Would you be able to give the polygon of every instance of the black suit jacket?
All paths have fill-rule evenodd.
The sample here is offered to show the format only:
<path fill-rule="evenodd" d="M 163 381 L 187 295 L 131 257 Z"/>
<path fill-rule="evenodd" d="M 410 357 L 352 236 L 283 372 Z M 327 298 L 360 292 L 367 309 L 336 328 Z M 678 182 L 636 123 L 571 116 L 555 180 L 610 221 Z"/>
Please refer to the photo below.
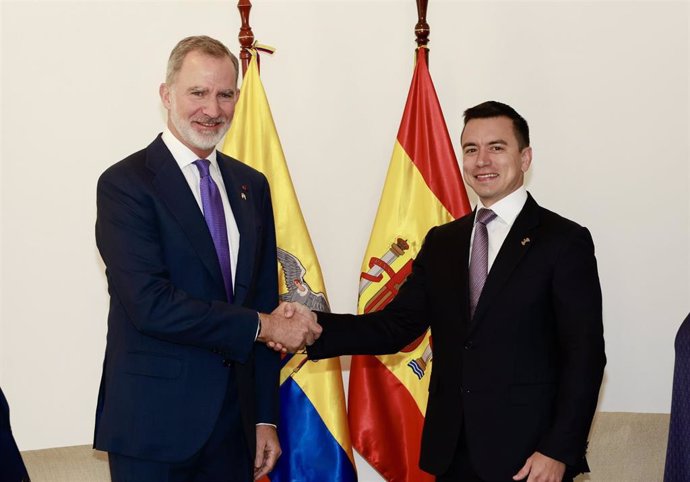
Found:
<path fill-rule="evenodd" d="M 325 332 L 309 350 L 310 359 L 349 353 L 356 354 L 395 353 L 431 326 L 433 341 L 433 362 L 419 467 L 433 474 L 443 474 L 449 467 L 463 429 L 475 471 L 484 479 L 510 480 L 535 449 L 578 470 L 587 470 L 584 453 L 605 364 L 602 318 L 601 295 L 593 244 L 588 230 L 541 207 L 529 196 L 502 246 L 488 276 L 474 318 L 470 319 L 468 277 L 469 248 L 474 214 L 430 230 L 408 278 L 395 299 L 382 311 L 364 316 L 317 314 Z"/>
<path fill-rule="evenodd" d="M 147 148 L 106 169 L 98 181 L 96 236 L 98 248 L 105 263 L 110 300 L 106 351 L 96 417 L 95 448 L 147 460 L 174 462 L 185 460 L 198 451 L 210 436 L 224 399 L 231 369 L 238 383 L 240 409 L 249 453 L 255 452 L 255 422 L 277 423 L 279 356 L 254 341 L 258 324 L 257 311 L 271 312 L 278 303 L 275 232 L 269 187 L 264 175 L 218 152 L 218 162 L 240 235 L 234 303 L 228 304 L 217 256 L 204 217 L 179 167 L 159 135 Z"/>

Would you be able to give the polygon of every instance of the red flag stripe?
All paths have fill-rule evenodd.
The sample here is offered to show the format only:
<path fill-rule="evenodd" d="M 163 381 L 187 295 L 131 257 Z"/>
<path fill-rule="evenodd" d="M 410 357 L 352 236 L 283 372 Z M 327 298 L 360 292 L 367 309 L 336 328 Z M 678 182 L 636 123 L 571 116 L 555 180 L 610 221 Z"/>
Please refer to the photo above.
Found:
<path fill-rule="evenodd" d="M 457 160 L 434 86 L 429 73 L 425 54 L 426 48 L 417 50 L 417 61 L 397 140 L 419 170 L 427 185 L 454 218 L 462 217 L 471 210 L 464 185 L 456 181 L 461 178 Z"/>
<path fill-rule="evenodd" d="M 348 404 L 351 414 L 366 414 L 366 416 L 349 417 L 349 422 L 353 445 L 372 466 L 389 482 L 433 482 L 435 477 L 419 469 L 420 444 L 424 418 L 409 391 L 386 366 L 373 356 L 352 356 L 350 386 L 357 386 L 358 390 L 350 390 Z"/>

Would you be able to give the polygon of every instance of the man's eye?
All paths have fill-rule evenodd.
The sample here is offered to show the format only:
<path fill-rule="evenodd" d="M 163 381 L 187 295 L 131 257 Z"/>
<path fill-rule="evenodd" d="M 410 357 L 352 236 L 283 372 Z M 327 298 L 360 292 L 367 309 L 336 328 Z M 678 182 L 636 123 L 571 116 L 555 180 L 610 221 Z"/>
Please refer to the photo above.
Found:
<path fill-rule="evenodd" d="M 466 148 L 464 152 L 466 154 L 471 154 L 477 151 L 476 150 L 475 148 Z"/>
<path fill-rule="evenodd" d="M 225 99 L 230 99 L 234 98 L 234 92 L 230 92 L 228 93 L 224 93 L 220 94 L 221 97 Z"/>
<path fill-rule="evenodd" d="M 199 97 L 203 95 L 203 92 L 199 91 L 193 91 L 192 90 L 191 95 Z"/>

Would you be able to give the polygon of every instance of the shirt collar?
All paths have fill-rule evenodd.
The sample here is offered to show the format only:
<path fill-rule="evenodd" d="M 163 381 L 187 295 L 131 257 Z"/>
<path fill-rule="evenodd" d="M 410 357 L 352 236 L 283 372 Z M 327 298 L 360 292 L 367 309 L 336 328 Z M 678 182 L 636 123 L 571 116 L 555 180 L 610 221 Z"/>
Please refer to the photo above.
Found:
<path fill-rule="evenodd" d="M 515 220 L 526 203 L 528 195 L 526 189 L 523 185 L 516 190 L 494 204 L 489 208 L 496 214 L 498 219 L 511 227 Z M 476 212 L 485 207 L 480 200 L 478 202 Z"/>
<path fill-rule="evenodd" d="M 162 140 L 170 151 L 181 170 L 182 169 L 200 158 L 180 141 L 170 130 L 166 125 L 162 135 Z M 206 159 L 208 159 L 214 168 L 218 169 L 216 149 L 214 149 Z"/>

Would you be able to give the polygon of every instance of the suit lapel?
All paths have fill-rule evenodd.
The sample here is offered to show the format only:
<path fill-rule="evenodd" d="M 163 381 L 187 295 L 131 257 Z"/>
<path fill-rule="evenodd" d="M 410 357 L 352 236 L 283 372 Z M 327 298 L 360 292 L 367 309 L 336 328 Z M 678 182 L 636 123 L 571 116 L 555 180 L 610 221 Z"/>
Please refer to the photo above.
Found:
<path fill-rule="evenodd" d="M 456 241 L 455 250 L 448 250 L 454 255 L 448 263 L 453 272 L 461 274 L 459 278 L 459 287 L 449 283 L 449 286 L 453 287 L 453 293 L 450 294 L 451 297 L 458 297 L 458 292 L 460 295 L 460 311 L 462 320 L 470 320 L 469 293 L 469 274 L 468 265 L 470 253 L 470 243 L 474 219 L 474 210 L 470 215 L 466 216 L 458 221 L 457 228 L 457 235 L 452 237 Z M 468 329 L 469 324 L 464 324 L 463 333 Z"/>
<path fill-rule="evenodd" d="M 529 235 L 539 223 L 538 206 L 529 194 L 525 205 L 515 221 L 502 245 L 489 273 L 477 305 L 472 324 L 472 330 L 479 324 L 487 309 L 495 299 L 515 268 L 531 247 L 534 241 Z M 469 290 L 467 298 L 469 300 Z"/>
<path fill-rule="evenodd" d="M 224 286 L 221 272 L 215 248 L 203 215 L 195 199 L 183 174 L 172 155 L 159 136 L 147 149 L 147 165 L 155 174 L 153 184 L 163 201 L 181 226 L 205 267 L 219 286 Z"/>
<path fill-rule="evenodd" d="M 252 213 L 254 202 L 253 196 L 259 194 L 249 191 L 249 184 L 242 184 L 232 168 L 232 160 L 218 152 L 218 162 L 229 201 L 240 235 L 240 243 L 234 285 L 234 304 L 242 304 L 248 292 L 254 267 L 254 251 L 257 245 L 255 219 Z"/>

